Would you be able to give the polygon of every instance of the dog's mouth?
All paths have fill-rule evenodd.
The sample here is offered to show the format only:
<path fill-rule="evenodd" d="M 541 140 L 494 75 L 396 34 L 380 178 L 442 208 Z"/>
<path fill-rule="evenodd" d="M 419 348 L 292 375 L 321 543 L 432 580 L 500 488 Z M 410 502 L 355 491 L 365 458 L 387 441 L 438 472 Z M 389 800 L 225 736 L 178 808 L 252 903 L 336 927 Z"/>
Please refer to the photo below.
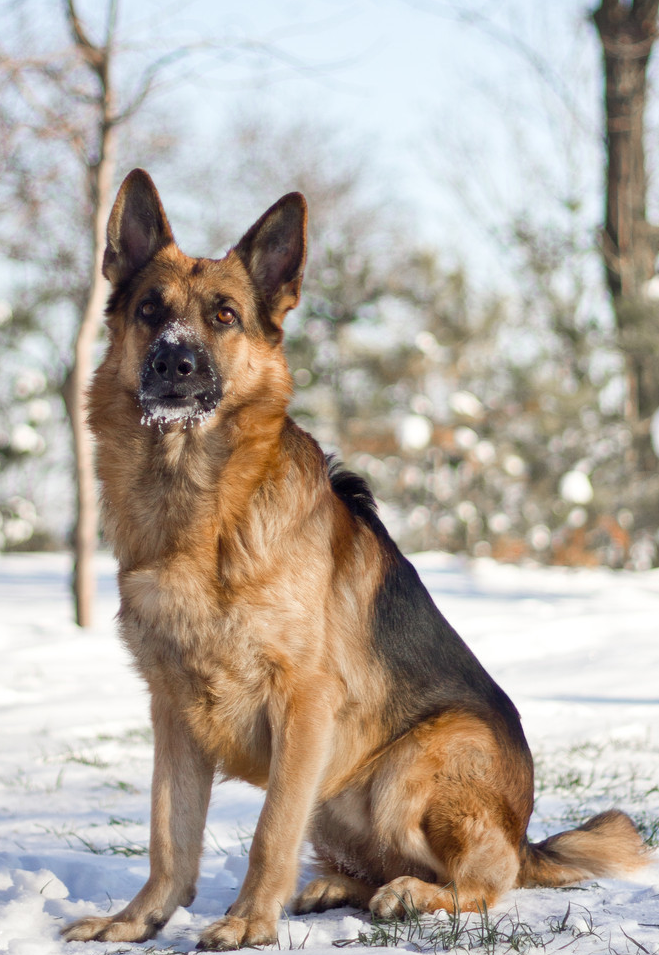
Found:
<path fill-rule="evenodd" d="M 158 424 L 162 425 L 179 423 L 188 424 L 202 424 L 211 419 L 216 409 L 219 399 L 207 393 L 196 395 L 178 395 L 174 394 L 150 395 L 141 391 L 139 398 L 143 414 L 142 423 L 147 424 Z"/>
<path fill-rule="evenodd" d="M 194 345 L 177 342 L 170 343 L 161 341 L 155 343 L 145 361 L 142 372 L 138 398 L 143 412 L 142 424 L 156 424 L 162 427 L 183 423 L 184 427 L 204 424 L 212 418 L 221 398 L 221 386 L 218 373 L 205 350 Z"/>

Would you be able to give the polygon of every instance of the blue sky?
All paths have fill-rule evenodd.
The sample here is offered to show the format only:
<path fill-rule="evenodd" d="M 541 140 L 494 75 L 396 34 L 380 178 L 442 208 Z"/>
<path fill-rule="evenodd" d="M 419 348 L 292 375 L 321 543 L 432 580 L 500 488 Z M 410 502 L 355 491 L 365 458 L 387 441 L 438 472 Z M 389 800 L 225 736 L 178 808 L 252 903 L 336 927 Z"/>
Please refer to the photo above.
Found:
<path fill-rule="evenodd" d="M 600 111 L 599 55 L 594 29 L 586 22 L 587 2 L 522 0 L 247 0 L 241 4 L 194 0 L 182 3 L 135 0 L 121 9 L 124 36 L 132 22 L 137 38 L 136 63 L 159 49 L 214 39 L 248 40 L 277 50 L 276 56 L 235 53 L 233 47 L 205 49 L 173 68 L 180 81 L 162 92 L 173 108 L 185 111 L 209 139 L 228 111 L 258 103 L 283 114 L 300 110 L 338 124 L 359 144 L 366 141 L 391 182 L 392 201 L 413 200 L 419 211 L 420 230 L 465 257 L 473 256 L 474 243 L 508 211 L 548 201 L 572 189 L 590 206 L 590 217 L 599 215 L 600 161 L 597 140 Z M 97 16 L 99 7 L 90 0 L 85 8 Z"/>
<path fill-rule="evenodd" d="M 341 129 L 346 148 L 367 149 L 393 203 L 413 203 L 420 233 L 477 271 L 488 256 L 486 239 L 504 220 L 527 209 L 542 210 L 551 218 L 569 193 L 583 203 L 594 227 L 600 219 L 602 170 L 599 52 L 594 28 L 586 21 L 593 0 L 314 0 L 119 0 L 122 77 L 138 79 L 144 67 L 164 52 L 189 44 L 195 53 L 167 66 L 167 82 L 145 107 L 187 123 L 199 151 L 215 148 L 221 123 L 232 113 L 258 106 L 273 114 L 315 116 Z M 62 11 L 47 0 L 37 0 L 16 9 L 42 12 L 30 18 L 36 46 L 57 35 Z M 91 34 L 99 37 L 107 0 L 77 0 Z"/>

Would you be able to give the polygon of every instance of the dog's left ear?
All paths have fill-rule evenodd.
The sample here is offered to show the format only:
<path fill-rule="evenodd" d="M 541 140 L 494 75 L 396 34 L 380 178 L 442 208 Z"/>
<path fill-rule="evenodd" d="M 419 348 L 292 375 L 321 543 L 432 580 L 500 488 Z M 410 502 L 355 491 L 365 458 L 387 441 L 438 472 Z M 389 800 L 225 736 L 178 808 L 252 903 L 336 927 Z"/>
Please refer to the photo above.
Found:
<path fill-rule="evenodd" d="M 298 304 L 299 300 L 306 256 L 306 238 L 307 204 L 302 194 L 295 192 L 286 195 L 265 212 L 243 237 L 234 250 L 244 264 L 264 299 L 273 323 L 280 329 L 287 312 Z"/>

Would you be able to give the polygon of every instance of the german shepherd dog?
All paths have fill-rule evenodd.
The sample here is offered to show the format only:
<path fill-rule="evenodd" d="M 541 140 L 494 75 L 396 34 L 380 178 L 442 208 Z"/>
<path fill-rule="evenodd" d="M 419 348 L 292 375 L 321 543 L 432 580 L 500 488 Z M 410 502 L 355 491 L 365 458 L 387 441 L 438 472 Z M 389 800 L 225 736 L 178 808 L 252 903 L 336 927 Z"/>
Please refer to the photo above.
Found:
<path fill-rule="evenodd" d="M 301 840 L 310 839 L 318 859 L 319 875 L 292 900 L 293 913 L 307 913 L 344 905 L 361 906 L 380 918 L 488 906 L 513 887 L 560 886 L 642 864 L 645 848 L 629 817 L 618 811 L 603 812 L 578 828 L 530 845 L 525 833 L 533 805 L 533 764 L 516 709 L 447 622 L 379 520 L 370 490 L 361 479 L 329 463 L 316 442 L 286 415 L 292 384 L 282 346 L 282 321 L 299 300 L 306 250 L 306 203 L 301 194 L 289 193 L 272 206 L 223 259 L 190 258 L 178 249 L 152 179 L 139 168 L 125 178 L 110 216 L 103 270 L 112 287 L 107 310 L 109 346 L 91 387 L 89 421 L 97 439 L 97 467 L 102 487 L 105 528 L 119 562 L 120 632 L 150 690 L 155 749 L 148 881 L 131 902 L 114 916 L 82 918 L 62 930 L 66 940 L 143 941 L 153 937 L 179 905 L 188 906 L 194 897 L 213 775 L 236 777 L 267 790 L 241 891 L 225 916 L 203 931 L 198 948 L 221 951 L 276 942 L 278 917 L 294 894 Z"/>

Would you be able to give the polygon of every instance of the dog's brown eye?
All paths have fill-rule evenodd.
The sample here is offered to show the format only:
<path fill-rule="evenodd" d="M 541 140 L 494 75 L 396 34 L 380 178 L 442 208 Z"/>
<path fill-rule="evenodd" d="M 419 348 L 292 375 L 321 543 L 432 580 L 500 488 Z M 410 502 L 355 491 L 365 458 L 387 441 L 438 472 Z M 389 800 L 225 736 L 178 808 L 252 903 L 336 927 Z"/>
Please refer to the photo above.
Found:
<path fill-rule="evenodd" d="M 140 317 L 147 319 L 152 318 L 156 311 L 156 306 L 152 301 L 148 301 L 143 303 L 139 306 L 138 311 Z"/>
<path fill-rule="evenodd" d="M 237 320 L 237 314 L 233 309 L 227 306 L 224 306 L 218 310 L 216 317 L 221 324 L 228 326 L 235 324 Z"/>

